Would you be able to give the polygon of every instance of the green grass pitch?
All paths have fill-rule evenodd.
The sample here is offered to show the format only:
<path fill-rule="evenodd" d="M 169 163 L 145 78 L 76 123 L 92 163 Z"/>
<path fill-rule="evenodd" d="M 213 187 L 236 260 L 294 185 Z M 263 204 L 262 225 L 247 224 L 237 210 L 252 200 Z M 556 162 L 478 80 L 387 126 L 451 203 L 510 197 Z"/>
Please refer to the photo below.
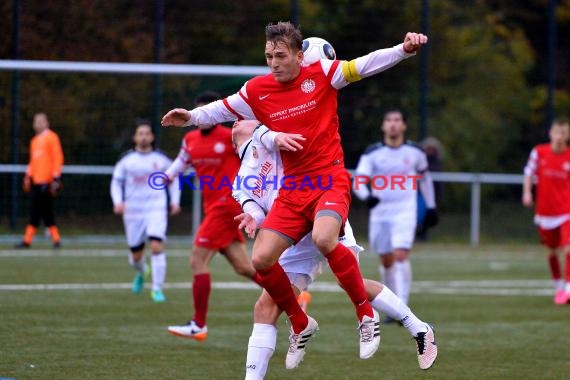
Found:
<path fill-rule="evenodd" d="M 123 247 L 93 247 L 69 246 L 57 252 L 48 248 L 23 251 L 0 249 L 0 378 L 33 379 L 243 379 L 245 372 L 245 354 L 252 321 L 252 307 L 259 290 L 217 289 L 212 290 L 208 325 L 210 338 L 203 343 L 172 337 L 166 331 L 167 325 L 184 323 L 191 315 L 191 291 L 183 284 L 191 281 L 187 260 L 189 250 L 181 246 L 169 248 L 168 282 L 174 287 L 166 289 L 167 303 L 153 305 L 146 290 L 141 296 L 132 295 L 128 287 L 132 276 Z M 308 348 L 305 360 L 297 370 L 284 370 L 288 331 L 283 317 L 279 323 L 278 346 L 270 365 L 268 379 L 517 379 L 570 379 L 570 306 L 558 307 L 553 305 L 544 252 L 538 245 L 495 245 L 474 249 L 461 245 L 417 245 L 413 255 L 415 289 L 411 299 L 411 306 L 418 316 L 435 325 L 439 356 L 432 370 L 421 372 L 417 365 L 414 343 L 405 329 L 393 325 L 383 326 L 381 348 L 371 360 L 359 360 L 355 316 L 347 297 L 341 292 L 314 291 L 310 312 L 320 323 L 320 331 Z M 244 281 L 236 276 L 222 257 L 216 257 L 211 265 L 214 283 Z M 99 284 L 102 288 L 43 290 L 25 290 L 31 284 Z M 377 257 L 365 252 L 360 259 L 364 276 L 378 278 Z M 325 282 L 333 282 L 329 272 L 320 279 Z"/>

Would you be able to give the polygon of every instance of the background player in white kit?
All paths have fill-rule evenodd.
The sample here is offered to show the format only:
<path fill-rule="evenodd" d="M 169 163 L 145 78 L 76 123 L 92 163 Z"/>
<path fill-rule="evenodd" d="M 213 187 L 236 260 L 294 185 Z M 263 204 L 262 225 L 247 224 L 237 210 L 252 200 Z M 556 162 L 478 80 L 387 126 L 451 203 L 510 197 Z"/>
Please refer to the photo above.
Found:
<path fill-rule="evenodd" d="M 370 209 L 369 222 L 369 239 L 370 249 L 380 255 L 380 271 L 384 284 L 394 291 L 407 305 L 412 281 L 412 271 L 408 253 L 412 247 L 416 228 L 417 198 L 417 189 L 414 185 L 414 179 L 407 176 L 420 175 L 419 186 L 428 208 L 425 223 L 428 227 L 435 225 L 438 220 L 435 201 L 433 182 L 429 172 L 426 155 L 420 147 L 405 141 L 406 122 L 403 113 L 398 110 L 390 110 L 384 114 L 382 129 L 385 141 L 369 146 L 360 158 L 356 171 L 356 176 L 366 176 L 376 184 L 370 191 L 366 185 L 355 183 L 354 191 L 358 198 L 366 201 Z M 403 187 L 391 186 L 392 182 L 398 176 L 406 176 Z M 389 183 L 384 189 L 380 189 L 384 184 L 383 180 L 373 180 L 374 176 L 385 176 Z"/>
<path fill-rule="evenodd" d="M 131 251 L 129 258 L 129 263 L 136 271 L 132 286 L 133 293 L 140 294 L 143 288 L 145 276 L 148 272 L 144 252 L 145 240 L 149 240 L 151 251 L 151 263 L 152 283 L 151 298 L 156 302 L 165 302 L 165 297 L 163 291 L 167 265 L 163 244 L 166 236 L 168 213 L 168 203 L 166 190 L 160 183 L 152 184 L 153 178 L 148 179 L 154 172 L 164 172 L 173 162 L 163 153 L 154 149 L 154 136 L 149 122 L 142 121 L 137 123 L 133 138 L 134 148 L 123 155 L 115 167 L 111 184 L 111 194 L 115 214 L 122 215 L 126 234 L 127 243 Z M 180 213 L 180 190 L 176 179 L 168 189 L 170 196 L 170 214 L 174 215 Z M 157 183 L 164 179 L 156 178 Z"/>
<path fill-rule="evenodd" d="M 232 138 L 241 162 L 241 167 L 235 182 L 233 194 L 245 212 L 237 217 L 251 238 L 255 236 L 256 229 L 261 225 L 277 196 L 280 182 L 283 177 L 283 170 L 278 149 L 288 150 L 301 148 L 298 142 L 304 140 L 301 135 L 291 134 L 277 134 L 258 122 L 249 120 L 236 122 L 232 131 Z M 417 318 L 405 304 L 392 293 L 390 289 L 375 281 L 364 279 L 367 295 L 373 307 L 386 313 L 396 320 L 400 320 L 416 341 L 418 350 L 418 362 L 421 369 L 429 369 L 437 357 L 437 348 L 433 331 L 430 326 Z M 254 324 L 248 347 L 246 367 L 246 380 L 255 380 L 264 379 L 270 359 L 275 349 L 277 333 L 276 323 L 281 311 L 264 289 L 254 307 Z M 290 280 L 296 295 L 307 289 L 321 271 L 327 261 L 314 244 L 309 233 L 294 246 L 286 250 L 279 261 Z M 339 242 L 349 248 L 357 255 L 363 250 L 356 242 L 349 222 L 347 220 L 344 236 L 339 238 Z M 255 183 L 249 182 L 244 178 L 256 178 Z M 376 325 L 375 333 L 380 334 L 379 326 Z"/>

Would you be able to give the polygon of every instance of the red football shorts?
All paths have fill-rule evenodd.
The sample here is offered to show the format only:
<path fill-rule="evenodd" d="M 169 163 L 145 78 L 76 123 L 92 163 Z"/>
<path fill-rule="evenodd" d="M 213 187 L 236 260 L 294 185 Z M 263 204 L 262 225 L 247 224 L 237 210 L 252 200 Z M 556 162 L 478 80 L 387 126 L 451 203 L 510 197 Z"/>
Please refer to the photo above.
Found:
<path fill-rule="evenodd" d="M 538 227 L 540 238 L 541 243 L 547 247 L 552 249 L 565 246 L 570 244 L 570 219 L 561 225 L 553 229 L 545 229 Z"/>
<path fill-rule="evenodd" d="M 194 243 L 197 246 L 213 250 L 220 250 L 229 246 L 232 242 L 236 241 L 241 243 L 245 243 L 245 238 L 238 228 L 239 222 L 234 220 L 234 217 L 242 213 L 241 206 L 231 198 L 231 201 L 212 205 L 205 212 L 205 216 L 195 236 Z"/>
<path fill-rule="evenodd" d="M 334 216 L 340 216 L 343 226 L 348 216 L 351 198 L 351 182 L 349 173 L 344 169 L 333 174 L 317 177 L 313 177 L 309 180 L 305 178 L 295 179 L 289 182 L 285 180 L 271 209 L 261 228 L 275 231 L 290 239 L 292 243 L 296 243 L 303 237 L 312 230 L 315 217 L 317 213 Z"/>

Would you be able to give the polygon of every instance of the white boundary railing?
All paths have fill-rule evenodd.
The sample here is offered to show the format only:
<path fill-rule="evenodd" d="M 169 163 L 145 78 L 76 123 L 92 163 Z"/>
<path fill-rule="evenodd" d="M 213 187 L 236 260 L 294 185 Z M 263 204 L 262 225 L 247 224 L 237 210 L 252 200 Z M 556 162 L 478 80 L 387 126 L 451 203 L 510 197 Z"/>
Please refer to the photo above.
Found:
<path fill-rule="evenodd" d="M 270 70 L 265 66 L 196 65 L 184 64 L 120 63 L 24 60 L 0 60 L 0 71 L 70 72 L 115 74 L 158 75 L 202 75 L 225 76 L 251 76 L 267 74 Z M 523 175 L 505 174 L 441 172 L 443 173 L 432 173 L 435 181 L 441 182 L 470 184 L 471 190 L 470 235 L 470 244 L 479 245 L 480 227 L 481 184 L 497 184 L 522 185 Z M 113 166 L 97 166 L 65 165 L 62 173 L 71 174 L 104 175 L 112 176 Z M 26 165 L 6 165 L 0 164 L 0 173 L 24 173 Z M 193 207 L 193 233 L 201 221 L 201 212 L 200 207 Z M 201 194 L 198 190 L 193 193 L 193 204 L 201 204 Z"/>
<path fill-rule="evenodd" d="M 91 62 L 55 61 L 23 60 L 0 60 L 0 70 L 33 71 L 47 72 L 90 73 L 121 74 L 139 74 L 188 75 L 238 76 L 251 76 L 268 74 L 270 72 L 268 66 L 248 66 L 214 65 L 178 64 L 127 63 Z"/>
<path fill-rule="evenodd" d="M 478 246 L 480 239 L 481 193 L 481 185 L 486 184 L 494 184 L 517 185 L 522 186 L 523 179 L 523 175 L 509 174 L 479 173 L 451 172 L 436 172 L 431 174 L 435 182 L 460 183 L 470 184 L 471 201 L 470 202 L 470 244 L 474 246 Z M 103 175 L 112 176 L 114 166 L 76 165 L 64 165 L 62 174 Z M 26 169 L 26 165 L 22 165 L 0 164 L 0 173 L 24 173 Z M 194 235 L 201 221 L 201 207 L 192 207 L 192 226 Z M 201 191 L 194 191 L 192 198 L 193 205 L 201 205 Z"/>

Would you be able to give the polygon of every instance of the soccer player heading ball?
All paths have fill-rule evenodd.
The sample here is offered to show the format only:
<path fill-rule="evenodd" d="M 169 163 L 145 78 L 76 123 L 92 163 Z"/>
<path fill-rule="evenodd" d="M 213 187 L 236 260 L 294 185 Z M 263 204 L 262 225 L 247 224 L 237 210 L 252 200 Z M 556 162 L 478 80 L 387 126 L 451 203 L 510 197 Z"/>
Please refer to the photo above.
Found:
<path fill-rule="evenodd" d="M 541 144 L 534 147 L 531 152 L 528 162 L 524 170 L 524 178 L 522 202 L 525 207 L 533 207 L 532 187 L 533 177 L 537 179 L 535 216 L 534 221 L 537 226 L 540 237 L 541 243 L 547 247 L 549 252 L 548 259 L 555 289 L 554 303 L 559 305 L 570 303 L 570 150 L 568 143 L 570 136 L 570 129 L 568 120 L 560 119 L 554 121 L 549 131 L 550 143 Z M 566 256 L 565 283 L 562 279 L 558 251 Z"/>
<path fill-rule="evenodd" d="M 328 189 L 301 188 L 292 190 L 281 189 L 254 243 L 252 261 L 257 272 L 255 279 L 269 294 L 280 308 L 285 311 L 291 322 L 290 348 L 286 360 L 286 367 L 294 369 L 303 358 L 306 345 L 318 328 L 317 322 L 305 314 L 298 303 L 287 276 L 277 261 L 284 250 L 312 231 L 312 239 L 354 304 L 359 323 L 360 343 L 360 358 L 370 358 L 378 349 L 379 337 L 372 334 L 379 317 L 369 303 L 357 262 L 351 251 L 337 241 L 347 217 L 350 203 L 350 176 L 345 167 L 339 132 L 337 109 L 337 91 L 351 83 L 380 72 L 413 55 L 428 40 L 424 34 L 407 33 L 402 44 L 390 48 L 378 50 L 350 61 L 322 60 L 303 67 L 302 36 L 299 30 L 288 21 L 266 26 L 265 58 L 272 73 L 253 78 L 244 84 L 239 92 L 224 99 L 190 111 L 179 108 L 169 111 L 162 119 L 162 126 L 202 125 L 239 119 L 256 119 L 274 131 L 301 134 L 306 138 L 301 147 L 282 152 L 284 175 L 296 178 L 310 177 L 316 182 L 319 178 L 332 178 L 332 187 Z"/>

